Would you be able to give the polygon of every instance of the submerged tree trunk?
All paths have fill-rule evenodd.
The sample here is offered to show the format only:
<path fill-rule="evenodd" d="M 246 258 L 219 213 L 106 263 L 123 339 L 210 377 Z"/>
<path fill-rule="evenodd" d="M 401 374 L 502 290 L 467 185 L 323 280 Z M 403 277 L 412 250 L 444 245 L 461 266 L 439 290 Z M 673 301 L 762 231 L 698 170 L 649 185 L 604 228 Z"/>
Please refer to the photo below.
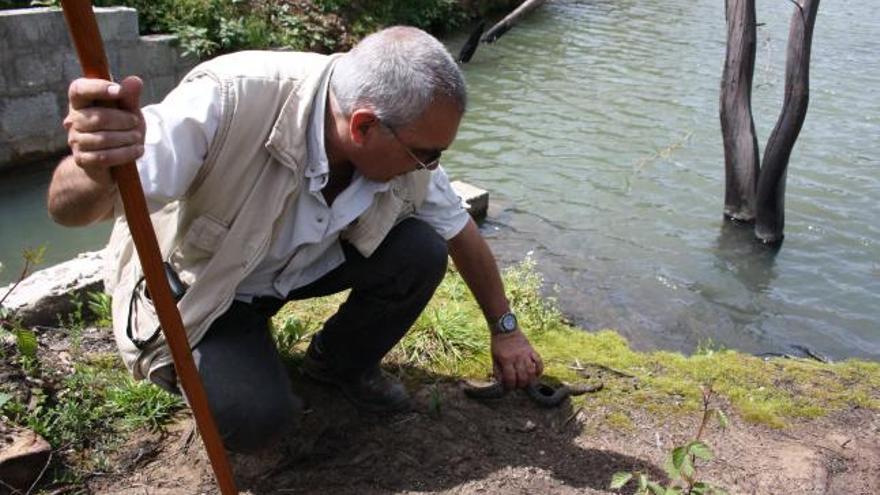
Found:
<path fill-rule="evenodd" d="M 726 178 L 724 212 L 725 216 L 732 219 L 749 222 L 755 220 L 755 198 L 759 169 L 759 155 L 751 105 L 751 95 L 756 53 L 756 25 L 755 0 L 727 0 L 725 4 L 727 24 L 727 53 L 721 82 L 720 107 L 720 116 L 724 148 Z"/>
<path fill-rule="evenodd" d="M 791 152 L 806 116 L 809 98 L 809 68 L 813 30 L 820 0 L 791 0 L 797 6 L 791 20 L 787 53 L 784 100 L 782 111 L 766 146 L 760 175 L 757 188 L 757 212 L 755 234 L 764 243 L 778 243 L 783 239 L 784 219 L 784 199 L 787 168 Z"/>

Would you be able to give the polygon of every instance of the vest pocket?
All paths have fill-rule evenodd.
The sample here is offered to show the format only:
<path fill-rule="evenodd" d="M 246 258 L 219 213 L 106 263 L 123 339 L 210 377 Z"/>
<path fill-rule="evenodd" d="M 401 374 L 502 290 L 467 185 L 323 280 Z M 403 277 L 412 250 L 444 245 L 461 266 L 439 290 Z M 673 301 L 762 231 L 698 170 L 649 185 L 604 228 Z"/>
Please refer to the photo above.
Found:
<path fill-rule="evenodd" d="M 191 224 L 183 239 L 183 248 L 186 249 L 188 255 L 190 250 L 195 251 L 201 251 L 206 254 L 212 254 L 218 250 L 226 236 L 229 230 L 225 224 L 214 218 L 209 215 L 203 215 L 196 218 Z"/>

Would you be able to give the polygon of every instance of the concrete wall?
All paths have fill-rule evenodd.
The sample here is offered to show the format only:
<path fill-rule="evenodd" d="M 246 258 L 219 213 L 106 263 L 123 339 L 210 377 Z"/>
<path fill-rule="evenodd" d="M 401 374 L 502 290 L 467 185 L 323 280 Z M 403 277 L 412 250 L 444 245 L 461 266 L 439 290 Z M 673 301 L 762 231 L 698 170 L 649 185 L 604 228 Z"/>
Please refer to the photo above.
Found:
<path fill-rule="evenodd" d="M 66 136 L 61 123 L 67 111 L 67 85 L 82 74 L 70 41 L 63 15 L 59 9 L 34 8 L 0 11 L 0 172 L 21 164 L 59 154 L 66 149 Z M 198 60 L 192 57 L 181 57 L 174 44 L 175 36 L 163 35 L 139 36 L 137 14 L 134 9 L 121 7 L 95 9 L 113 77 L 137 75 L 145 80 L 144 105 L 161 100 Z"/>

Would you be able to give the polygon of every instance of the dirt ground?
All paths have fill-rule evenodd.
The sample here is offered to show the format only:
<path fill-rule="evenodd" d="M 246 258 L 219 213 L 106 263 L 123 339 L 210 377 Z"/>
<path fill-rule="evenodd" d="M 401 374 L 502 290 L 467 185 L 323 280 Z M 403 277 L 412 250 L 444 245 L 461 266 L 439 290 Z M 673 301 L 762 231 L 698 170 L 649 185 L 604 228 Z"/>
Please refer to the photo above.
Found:
<path fill-rule="evenodd" d="M 607 489 L 613 472 L 641 470 L 656 480 L 665 480 L 662 467 L 669 449 L 692 438 L 698 419 L 689 417 L 667 421 L 636 410 L 631 413 L 632 426 L 612 428 L 601 411 L 588 414 L 567 404 L 552 410 L 537 407 L 523 395 L 513 394 L 490 404 L 465 398 L 460 385 L 448 382 L 415 391 L 415 411 L 388 417 L 361 414 L 332 391 L 296 376 L 296 388 L 311 406 L 298 428 L 275 448 L 255 456 L 232 456 L 240 490 L 255 494 L 293 493 L 372 494 L 402 493 L 498 494 L 521 493 L 586 494 L 615 493 Z M 717 457 L 699 469 L 700 478 L 735 493 L 762 494 L 880 494 L 880 418 L 876 412 L 856 409 L 779 430 L 746 424 L 731 414 L 728 430 L 714 430 L 705 438 Z M 132 439 L 117 456 L 118 474 L 91 480 L 88 487 L 96 493 L 127 494 L 183 494 L 216 493 L 209 463 L 190 420 L 183 418 L 165 433 L 145 433 Z"/>
<path fill-rule="evenodd" d="M 602 394 L 621 393 L 608 388 L 587 396 L 585 406 L 574 409 L 570 401 L 555 409 L 540 409 L 523 394 L 512 394 L 493 402 L 477 402 L 464 396 L 461 383 L 451 377 L 431 375 L 419 370 L 404 370 L 419 383 L 410 383 L 415 405 L 414 411 L 392 416 L 361 414 L 337 393 L 293 372 L 294 387 L 309 407 L 300 424 L 274 448 L 253 456 L 235 455 L 231 458 L 240 490 L 255 494 L 409 494 L 438 493 L 461 494 L 585 494 L 614 493 L 607 488 L 614 472 L 638 470 L 663 483 L 663 466 L 670 449 L 693 438 L 699 415 L 668 417 L 632 409 L 625 422 L 592 403 Z M 699 478 L 738 494 L 880 494 L 880 413 L 855 408 L 779 430 L 745 423 L 728 407 L 723 407 L 731 418 L 728 430 L 711 429 L 705 439 L 715 452 L 715 459 L 699 467 Z M 111 474 L 94 475 L 86 480 L 85 490 L 101 494 L 186 494 L 217 493 L 210 466 L 187 410 L 163 432 L 137 432 L 114 455 Z M 63 373 L 71 367 L 70 340 L 55 328 L 40 332 L 40 353 L 43 365 Z M 87 329 L 81 339 L 82 352 L 112 352 L 113 348 L 104 331 Z M 0 363 L 2 381 L 24 387 L 31 386 L 9 363 Z M 592 378 L 608 381 L 600 374 Z"/>

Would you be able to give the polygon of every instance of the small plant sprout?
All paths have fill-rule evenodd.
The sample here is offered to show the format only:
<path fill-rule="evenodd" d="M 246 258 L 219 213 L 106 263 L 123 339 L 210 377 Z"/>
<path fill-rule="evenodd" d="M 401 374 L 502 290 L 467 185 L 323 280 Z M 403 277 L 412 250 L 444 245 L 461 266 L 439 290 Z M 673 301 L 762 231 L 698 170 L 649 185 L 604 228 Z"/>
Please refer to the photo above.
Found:
<path fill-rule="evenodd" d="M 428 410 L 429 414 L 433 417 L 439 417 L 441 413 L 442 403 L 442 395 L 440 391 L 438 386 L 436 384 L 431 387 L 431 390 L 428 405 Z"/>
<path fill-rule="evenodd" d="M 25 263 L 19 276 L 13 284 L 4 294 L 0 295 L 0 327 L 13 326 L 12 322 L 8 321 L 9 316 L 2 306 L 7 298 L 29 274 L 33 267 L 42 263 L 45 252 L 45 244 L 35 248 L 25 248 L 22 253 L 23 258 Z M 4 266 L 0 262 L 0 272 Z"/>
<path fill-rule="evenodd" d="M 109 327 L 112 323 L 112 299 L 110 295 L 104 292 L 98 291 L 94 291 L 87 294 L 87 307 L 95 319 L 95 325 L 102 328 Z"/>
<path fill-rule="evenodd" d="M 45 244 L 35 248 L 25 248 L 22 253 L 24 265 L 17 279 L 7 291 L 0 296 L 0 331 L 11 333 L 15 338 L 15 343 L 20 363 L 25 371 L 31 374 L 36 372 L 38 362 L 37 358 L 38 342 L 36 334 L 31 330 L 24 328 L 14 314 L 1 305 L 7 298 L 29 274 L 31 269 L 42 262 L 45 252 Z"/>
<path fill-rule="evenodd" d="M 728 495 L 725 490 L 704 481 L 699 480 L 697 460 L 708 461 L 714 457 L 712 450 L 702 439 L 708 425 L 714 417 L 723 430 L 730 423 L 721 409 L 710 407 L 714 394 L 711 386 L 701 387 L 703 408 L 702 418 L 697 432 L 694 438 L 686 444 L 673 448 L 665 464 L 664 468 L 670 481 L 665 487 L 659 483 L 648 478 L 646 474 L 639 472 L 618 472 L 613 475 L 610 484 L 611 490 L 619 490 L 635 479 L 637 484 L 636 495 Z"/>

